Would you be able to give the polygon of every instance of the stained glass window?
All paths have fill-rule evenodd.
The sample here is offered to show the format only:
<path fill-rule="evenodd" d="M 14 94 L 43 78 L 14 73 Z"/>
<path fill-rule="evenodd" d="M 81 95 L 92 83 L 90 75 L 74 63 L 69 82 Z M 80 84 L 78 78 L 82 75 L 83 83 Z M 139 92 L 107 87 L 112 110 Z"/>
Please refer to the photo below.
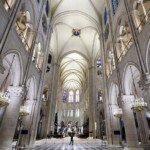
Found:
<path fill-rule="evenodd" d="M 79 90 L 77 90 L 76 93 L 76 102 L 79 102 L 80 97 L 79 96 Z"/>
<path fill-rule="evenodd" d="M 67 102 L 73 102 L 73 95 L 74 97 L 73 91 L 69 91 L 69 101 Z"/>
<path fill-rule="evenodd" d="M 119 4 L 120 0 L 114 0 L 110 1 L 112 2 L 112 10 L 114 16 L 115 14 Z"/>
<path fill-rule="evenodd" d="M 63 92 L 63 102 L 66 102 L 67 100 L 67 91 L 65 89 Z"/>

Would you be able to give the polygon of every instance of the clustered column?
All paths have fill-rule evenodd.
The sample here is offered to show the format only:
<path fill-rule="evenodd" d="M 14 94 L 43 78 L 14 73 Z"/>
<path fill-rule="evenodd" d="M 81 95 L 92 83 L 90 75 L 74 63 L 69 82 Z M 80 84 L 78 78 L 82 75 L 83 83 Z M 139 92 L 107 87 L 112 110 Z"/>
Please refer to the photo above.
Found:
<path fill-rule="evenodd" d="M 96 99 L 96 93 L 95 88 L 96 90 L 95 83 L 95 66 L 94 68 L 93 66 L 89 68 L 89 132 L 92 132 L 93 133 L 93 137 L 96 137 L 96 133 L 94 125 L 96 120 L 95 115 L 96 111 L 95 113 L 96 103 L 95 104 Z M 90 134 L 89 136 L 91 136 Z"/>
<path fill-rule="evenodd" d="M 12 143 L 18 119 L 20 107 L 22 100 L 22 96 L 23 88 L 19 86 L 9 86 L 8 89 L 8 91 L 10 95 L 10 103 L 7 107 L 4 115 L 3 118 L 0 129 L 0 149 L 9 149 Z"/>

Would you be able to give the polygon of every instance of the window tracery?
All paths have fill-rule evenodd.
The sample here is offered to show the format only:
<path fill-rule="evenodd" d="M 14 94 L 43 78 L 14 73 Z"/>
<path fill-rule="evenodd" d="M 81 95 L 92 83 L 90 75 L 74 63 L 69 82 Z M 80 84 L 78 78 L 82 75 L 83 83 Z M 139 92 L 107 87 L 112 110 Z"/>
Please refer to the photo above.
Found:
<path fill-rule="evenodd" d="M 114 52 L 113 54 L 113 49 L 110 49 L 108 53 L 108 55 L 106 65 L 106 73 L 107 77 L 110 77 L 111 73 L 112 75 L 113 70 L 117 69 L 116 68 L 115 61 Z"/>
<path fill-rule="evenodd" d="M 137 30 L 140 32 L 145 23 L 149 20 L 150 16 L 150 0 L 137 0 L 135 3 L 133 10 L 133 18 L 134 24 Z"/>
<path fill-rule="evenodd" d="M 76 93 L 76 102 L 79 102 L 80 101 L 79 90 L 77 90 Z"/>
<path fill-rule="evenodd" d="M 132 44 L 132 37 L 130 29 L 128 25 L 128 24 L 124 25 L 121 25 L 119 29 L 119 34 L 117 40 L 116 46 L 116 50 L 117 56 L 119 61 L 121 61 L 122 58 L 126 53 L 131 46 Z"/>
<path fill-rule="evenodd" d="M 72 103 L 73 102 L 73 98 L 74 94 L 72 90 L 70 91 L 69 92 L 69 98 L 68 102 Z"/>
<path fill-rule="evenodd" d="M 28 50 L 31 48 L 31 47 L 34 35 L 33 29 L 33 25 L 32 25 L 30 16 L 30 12 L 25 10 L 25 8 L 24 4 L 23 4 L 21 9 L 19 13 L 18 14 L 15 24 L 16 30 L 22 41 L 27 51 Z"/>
<path fill-rule="evenodd" d="M 118 7 L 119 5 L 120 0 L 111 0 L 112 8 L 113 15 L 115 15 Z"/>
<path fill-rule="evenodd" d="M 8 11 L 12 8 L 16 1 L 17 0 L 2 0 L 2 2 L 6 11 Z"/>

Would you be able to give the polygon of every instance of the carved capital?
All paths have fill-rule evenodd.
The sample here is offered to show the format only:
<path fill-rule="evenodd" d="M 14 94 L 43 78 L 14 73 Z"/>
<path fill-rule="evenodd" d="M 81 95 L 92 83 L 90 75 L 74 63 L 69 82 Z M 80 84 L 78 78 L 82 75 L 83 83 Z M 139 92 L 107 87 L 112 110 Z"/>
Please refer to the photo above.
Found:
<path fill-rule="evenodd" d="M 7 92 L 8 91 L 10 96 L 12 96 L 17 97 L 22 96 L 23 92 L 24 92 L 23 87 L 19 86 L 10 86 L 7 88 Z"/>

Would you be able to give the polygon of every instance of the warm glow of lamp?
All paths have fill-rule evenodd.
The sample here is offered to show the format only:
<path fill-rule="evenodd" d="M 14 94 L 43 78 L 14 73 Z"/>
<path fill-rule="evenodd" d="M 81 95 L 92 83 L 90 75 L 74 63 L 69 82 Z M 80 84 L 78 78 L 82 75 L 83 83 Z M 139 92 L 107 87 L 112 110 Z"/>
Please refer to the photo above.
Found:
<path fill-rule="evenodd" d="M 8 106 L 9 104 L 9 99 L 6 93 L 2 92 L 0 92 L 0 107 Z"/>
<path fill-rule="evenodd" d="M 123 114 L 122 108 L 117 108 L 113 113 L 114 116 L 118 118 L 121 118 Z"/>
<path fill-rule="evenodd" d="M 147 103 L 143 101 L 145 100 L 142 98 L 134 98 L 136 99 L 132 102 L 131 107 L 131 109 L 136 112 L 139 112 L 145 110 L 147 107 Z"/>
<path fill-rule="evenodd" d="M 30 114 L 29 108 L 26 106 L 21 106 L 20 109 L 19 116 L 22 117 L 26 116 Z"/>

